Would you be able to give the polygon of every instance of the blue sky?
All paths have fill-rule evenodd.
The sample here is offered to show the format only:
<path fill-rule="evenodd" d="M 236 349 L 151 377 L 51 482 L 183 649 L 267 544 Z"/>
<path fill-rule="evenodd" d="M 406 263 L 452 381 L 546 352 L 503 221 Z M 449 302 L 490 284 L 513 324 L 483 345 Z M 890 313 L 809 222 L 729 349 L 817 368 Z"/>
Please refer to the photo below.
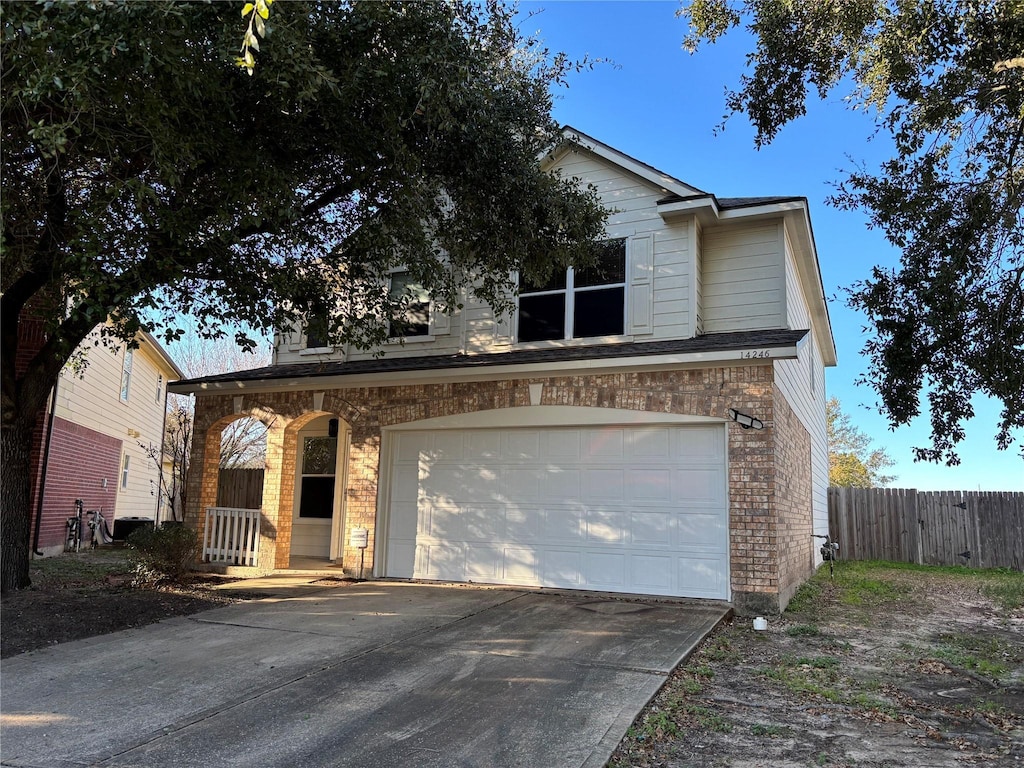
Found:
<path fill-rule="evenodd" d="M 889 156 L 890 144 L 884 135 L 869 141 L 874 127 L 868 116 L 847 110 L 838 91 L 828 102 L 811 101 L 807 116 L 786 127 L 769 147 L 755 151 L 752 128 L 743 116 L 732 117 L 717 137 L 714 130 L 724 116 L 724 88 L 737 85 L 748 49 L 744 33 L 736 32 L 691 56 L 680 45 L 687 31 L 684 20 L 675 18 L 676 2 L 521 2 L 522 33 L 537 33 L 553 51 L 564 51 L 577 60 L 585 55 L 614 61 L 572 76 L 567 89 L 560 90 L 554 118 L 695 186 L 720 196 L 803 195 L 809 200 L 826 295 L 837 296 L 841 288 L 868 275 L 872 265 L 896 265 L 899 256 L 879 232 L 868 231 L 864 214 L 832 209 L 824 203 L 843 171 L 863 162 L 871 169 Z M 828 394 L 838 396 L 856 424 L 896 460 L 894 486 L 932 490 L 1024 490 L 1024 466 L 1018 445 L 1000 453 L 994 440 L 998 406 L 980 399 L 959 452 L 962 464 L 954 468 L 912 462 L 911 446 L 927 444 L 928 426 L 925 418 L 894 433 L 874 410 L 874 392 L 853 382 L 865 372 L 866 362 L 860 355 L 865 319 L 845 307 L 839 297 L 829 304 L 840 365 L 827 371 Z"/>

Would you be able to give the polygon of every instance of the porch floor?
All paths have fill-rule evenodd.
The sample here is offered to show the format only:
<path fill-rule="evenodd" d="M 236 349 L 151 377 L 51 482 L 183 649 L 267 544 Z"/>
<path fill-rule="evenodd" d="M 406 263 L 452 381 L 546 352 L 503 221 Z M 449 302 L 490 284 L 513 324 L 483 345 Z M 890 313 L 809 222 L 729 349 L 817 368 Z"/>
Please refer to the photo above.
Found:
<path fill-rule="evenodd" d="M 276 572 L 303 572 L 324 573 L 330 575 L 341 575 L 343 566 L 339 563 L 335 563 L 326 558 L 322 558 L 299 556 L 294 556 L 289 559 L 289 565 L 287 570 Z"/>

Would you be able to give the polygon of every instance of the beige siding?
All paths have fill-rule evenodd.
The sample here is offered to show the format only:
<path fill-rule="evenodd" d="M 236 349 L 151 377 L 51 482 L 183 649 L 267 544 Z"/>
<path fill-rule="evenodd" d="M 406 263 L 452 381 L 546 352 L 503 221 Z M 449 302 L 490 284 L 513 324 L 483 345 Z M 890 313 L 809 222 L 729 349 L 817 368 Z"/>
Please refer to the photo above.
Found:
<path fill-rule="evenodd" d="M 58 389 L 56 415 L 75 423 L 122 441 L 121 469 L 116 477 L 95 479 L 98 483 L 104 480 L 117 488 L 117 504 L 114 517 L 135 516 L 153 518 L 156 513 L 159 483 L 159 470 L 143 446 L 154 445 L 159 452 L 163 431 L 166 385 L 174 374 L 145 341 L 134 353 L 128 400 L 124 401 L 120 398 L 125 349 L 123 345 L 113 350 L 103 346 L 93 346 L 94 336 L 83 343 L 86 366 L 79 376 L 69 368 L 62 373 Z M 129 456 L 128 488 L 121 487 L 125 454 Z"/>
<path fill-rule="evenodd" d="M 797 359 L 775 361 L 776 382 L 780 390 L 811 437 L 812 463 L 812 479 L 815 531 L 823 533 L 827 528 L 828 515 L 827 504 L 828 472 L 827 443 L 824 400 L 825 396 L 824 371 L 821 355 L 817 349 L 811 333 L 801 348 Z M 811 321 L 806 298 L 801 291 L 791 244 L 787 235 L 784 239 L 785 249 L 785 307 L 788 327 L 792 329 L 809 329 Z"/>
<path fill-rule="evenodd" d="M 702 278 L 701 290 L 704 332 L 709 333 L 779 328 L 785 327 L 784 308 L 785 270 L 783 254 L 781 222 L 708 229 L 703 233 Z"/>
<path fill-rule="evenodd" d="M 584 150 L 567 153 L 555 166 L 555 171 L 595 187 L 603 203 L 613 211 L 605 228 L 609 238 L 651 238 L 653 245 L 653 284 L 649 293 L 652 298 L 651 325 L 648 332 L 627 336 L 636 340 L 692 337 L 695 333 L 696 318 L 692 308 L 692 298 L 697 292 L 697 256 L 694 252 L 694 221 L 684 220 L 668 224 L 657 214 L 657 201 L 666 195 L 666 190 L 651 184 Z M 452 315 L 449 333 L 436 335 L 427 340 L 387 345 L 383 350 L 388 357 L 418 356 L 427 354 L 480 353 L 502 351 L 514 346 L 514 318 L 496 318 L 489 306 L 466 296 L 461 309 Z M 310 362 L 316 360 L 359 360 L 372 358 L 375 351 L 341 350 L 314 355 L 304 351 L 301 333 L 280 335 L 276 342 L 275 363 L 280 364 Z"/>

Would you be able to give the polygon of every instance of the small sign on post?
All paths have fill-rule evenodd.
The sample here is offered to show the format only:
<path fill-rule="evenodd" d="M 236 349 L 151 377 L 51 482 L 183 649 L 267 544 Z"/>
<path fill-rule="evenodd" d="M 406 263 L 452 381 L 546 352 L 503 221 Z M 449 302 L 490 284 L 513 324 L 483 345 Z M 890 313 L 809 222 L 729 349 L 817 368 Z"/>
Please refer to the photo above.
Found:
<path fill-rule="evenodd" d="M 351 529 L 350 534 L 349 546 L 353 548 L 360 548 L 360 560 L 359 581 L 364 580 L 363 572 L 364 564 L 365 551 L 368 546 L 368 538 L 369 532 L 367 528 L 358 527 Z"/>

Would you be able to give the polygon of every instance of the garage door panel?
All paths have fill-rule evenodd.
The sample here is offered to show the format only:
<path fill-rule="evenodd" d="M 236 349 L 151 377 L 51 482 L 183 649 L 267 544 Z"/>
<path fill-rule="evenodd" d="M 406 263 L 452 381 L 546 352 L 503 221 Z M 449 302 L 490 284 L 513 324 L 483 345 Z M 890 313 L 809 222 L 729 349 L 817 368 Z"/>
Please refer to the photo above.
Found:
<path fill-rule="evenodd" d="M 630 557 L 631 577 L 631 584 L 640 592 L 651 590 L 663 594 L 668 593 L 672 587 L 673 568 L 674 558 L 670 555 L 649 555 L 635 554 Z"/>
<path fill-rule="evenodd" d="M 424 536 L 441 541 L 463 541 L 467 538 L 461 508 L 456 505 L 439 501 L 421 506 L 422 522 L 420 528 Z"/>
<path fill-rule="evenodd" d="M 535 501 L 541 499 L 541 471 L 534 467 L 514 467 L 506 469 L 503 473 L 500 493 L 503 498 Z"/>
<path fill-rule="evenodd" d="M 540 455 L 540 434 L 534 430 L 512 430 L 502 433 L 501 451 L 503 459 L 537 459 Z"/>
<path fill-rule="evenodd" d="M 582 456 L 586 459 L 621 459 L 624 455 L 624 432 L 622 428 L 607 427 L 605 428 L 595 428 L 581 432 Z"/>
<path fill-rule="evenodd" d="M 392 539 L 388 545 L 388 562 L 389 574 L 397 578 L 413 578 L 416 571 L 416 545 L 415 540 L 402 540 Z"/>
<path fill-rule="evenodd" d="M 505 530 L 503 505 L 497 504 L 484 505 L 475 504 L 462 506 L 460 510 L 466 541 L 481 541 L 492 542 L 503 539 Z"/>
<path fill-rule="evenodd" d="M 542 539 L 546 541 L 565 543 L 577 543 L 581 541 L 583 536 L 583 509 L 578 505 L 545 505 L 543 512 Z"/>
<path fill-rule="evenodd" d="M 566 588 L 578 587 L 582 585 L 581 571 L 582 553 L 576 549 L 572 550 L 546 549 L 543 554 L 542 584 Z"/>
<path fill-rule="evenodd" d="M 649 428 L 635 429 L 627 433 L 626 438 L 627 455 L 632 458 L 647 458 L 664 459 L 670 456 L 670 430 L 666 428 L 649 427 Z"/>
<path fill-rule="evenodd" d="M 585 521 L 586 529 L 586 537 L 589 544 L 612 545 L 622 544 L 626 538 L 625 531 L 627 516 L 624 510 L 618 509 L 601 509 L 587 508 Z"/>
<path fill-rule="evenodd" d="M 450 434 L 397 433 L 391 473 L 386 573 L 391 576 L 718 598 L 728 598 L 728 534 L 724 428 L 653 425 L 649 426 L 455 430 Z"/>
<path fill-rule="evenodd" d="M 420 454 L 429 450 L 432 445 L 433 434 L 425 432 L 410 432 L 408 433 L 402 433 L 397 437 L 396 458 L 398 462 L 418 462 Z"/>
<path fill-rule="evenodd" d="M 678 535 L 679 546 L 689 551 L 700 550 L 721 550 L 723 540 L 726 534 L 725 523 L 719 515 L 709 511 L 703 514 L 699 513 L 690 513 L 682 514 L 677 517 Z"/>
<path fill-rule="evenodd" d="M 694 429 L 692 430 L 674 430 L 672 436 L 672 448 L 671 455 L 675 458 L 696 463 L 719 464 L 725 455 L 724 431 L 717 429 Z"/>
<path fill-rule="evenodd" d="M 637 468 L 626 470 L 626 486 L 630 500 L 645 501 L 649 500 L 672 501 L 672 474 L 671 469 L 667 468 Z"/>
<path fill-rule="evenodd" d="M 626 575 L 627 555 L 623 553 L 618 553 L 594 551 L 586 551 L 583 556 L 584 564 L 584 578 L 588 586 L 622 591 L 626 585 Z"/>
<path fill-rule="evenodd" d="M 691 468 L 677 469 L 672 472 L 672 494 L 673 502 L 685 506 L 704 506 L 711 505 L 722 506 L 724 502 L 724 472 L 718 468 Z"/>
<path fill-rule="evenodd" d="M 461 581 L 465 580 L 466 566 L 465 549 L 460 545 L 425 544 L 419 547 L 422 551 L 424 571 L 424 578 L 442 580 Z"/>
<path fill-rule="evenodd" d="M 465 433 L 465 443 L 469 456 L 479 459 L 496 459 L 501 457 L 501 434 L 496 431 L 479 430 Z"/>
<path fill-rule="evenodd" d="M 393 511 L 390 518 L 389 537 L 395 540 L 415 540 L 417 533 L 426 533 L 420 526 L 421 520 L 418 514 L 416 501 L 410 502 L 394 502 L 392 506 Z"/>
<path fill-rule="evenodd" d="M 506 534 L 502 541 L 533 542 L 541 537 L 544 518 L 544 511 L 540 506 L 530 505 L 508 504 L 505 511 Z"/>
<path fill-rule="evenodd" d="M 725 567 L 724 557 L 688 557 L 677 560 L 679 586 L 683 593 L 694 596 L 715 597 L 721 594 L 725 587 L 724 582 Z"/>
<path fill-rule="evenodd" d="M 552 501 L 561 501 L 578 500 L 581 495 L 581 471 L 577 469 L 554 466 L 539 473 L 539 491 L 544 499 Z"/>
<path fill-rule="evenodd" d="M 537 552 L 533 549 L 510 547 L 505 547 L 503 551 L 503 566 L 502 577 L 504 581 L 511 583 L 536 584 L 538 581 Z"/>
<path fill-rule="evenodd" d="M 613 468 L 584 470 L 584 485 L 581 496 L 586 501 L 624 500 L 625 496 L 625 473 L 623 469 Z"/>
<path fill-rule="evenodd" d="M 416 504 L 419 492 L 418 464 L 412 465 L 397 465 L 393 471 L 392 498 L 395 502 Z"/>
<path fill-rule="evenodd" d="M 673 532 L 675 515 L 670 511 L 655 511 L 635 511 L 630 513 L 629 524 L 629 541 L 631 545 L 647 548 L 652 547 L 662 547 L 667 548 L 673 545 Z"/>
<path fill-rule="evenodd" d="M 440 431 L 435 436 L 432 454 L 436 461 L 453 462 L 459 462 L 472 456 L 467 456 L 464 447 L 464 434 L 457 431 Z"/>
<path fill-rule="evenodd" d="M 466 568 L 468 580 L 475 581 L 493 581 L 501 577 L 502 550 L 492 544 L 484 545 L 477 545 L 469 544 L 466 550 Z"/>
<path fill-rule="evenodd" d="M 543 458 L 575 461 L 579 459 L 581 454 L 580 437 L 578 430 L 553 430 L 543 433 L 541 454 Z"/>

